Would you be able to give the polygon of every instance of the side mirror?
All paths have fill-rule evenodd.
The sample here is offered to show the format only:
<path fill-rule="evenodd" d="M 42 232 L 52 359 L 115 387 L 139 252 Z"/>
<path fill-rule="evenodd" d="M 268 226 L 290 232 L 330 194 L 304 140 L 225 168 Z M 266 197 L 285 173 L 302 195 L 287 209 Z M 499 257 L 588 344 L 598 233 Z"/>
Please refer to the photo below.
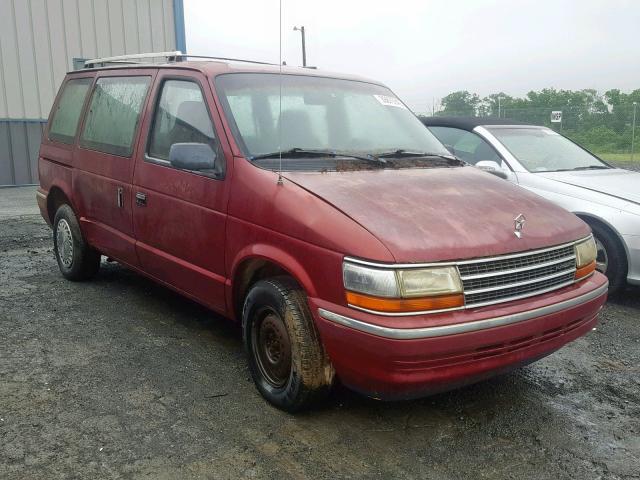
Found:
<path fill-rule="evenodd" d="M 172 166 L 182 169 L 189 170 L 211 170 L 216 168 L 216 154 L 209 144 L 201 143 L 176 143 L 171 146 L 169 154 L 169 160 Z"/>
<path fill-rule="evenodd" d="M 508 177 L 507 173 L 503 170 L 497 162 L 490 160 L 484 160 L 476 162 L 475 167 L 492 174 L 498 177 L 503 179 L 507 179 Z"/>

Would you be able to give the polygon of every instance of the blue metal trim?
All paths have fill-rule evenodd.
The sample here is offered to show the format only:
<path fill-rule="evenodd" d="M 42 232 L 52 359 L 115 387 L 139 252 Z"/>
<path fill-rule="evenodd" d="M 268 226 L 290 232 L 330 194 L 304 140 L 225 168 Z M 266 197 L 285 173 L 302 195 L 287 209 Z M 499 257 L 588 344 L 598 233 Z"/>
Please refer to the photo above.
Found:
<path fill-rule="evenodd" d="M 48 119 L 31 119 L 9 118 L 0 118 L 0 123 L 46 123 Z"/>
<path fill-rule="evenodd" d="M 174 0 L 173 4 L 174 16 L 174 25 L 176 45 L 176 50 L 186 53 L 186 39 L 185 30 L 184 11 L 184 7 L 183 0 Z"/>

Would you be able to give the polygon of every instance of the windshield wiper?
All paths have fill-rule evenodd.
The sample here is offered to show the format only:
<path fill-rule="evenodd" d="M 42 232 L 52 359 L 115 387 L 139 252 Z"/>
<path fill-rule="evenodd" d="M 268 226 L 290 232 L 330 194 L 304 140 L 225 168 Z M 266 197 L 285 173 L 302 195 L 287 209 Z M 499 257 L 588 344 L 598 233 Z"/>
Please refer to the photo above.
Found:
<path fill-rule="evenodd" d="M 576 171 L 583 170 L 608 169 L 610 168 L 610 167 L 602 165 L 588 165 L 590 166 L 586 166 L 576 167 L 570 170 Z"/>
<path fill-rule="evenodd" d="M 333 158 L 342 157 L 356 159 L 371 162 L 385 164 L 386 160 L 377 158 L 370 155 L 358 155 L 330 150 L 314 149 L 307 149 L 295 147 L 288 150 L 278 151 L 256 155 L 249 157 L 249 160 L 253 161 L 263 159 L 281 158 L 298 158 L 321 157 L 328 157 Z"/>
<path fill-rule="evenodd" d="M 428 152 L 413 151 L 404 149 L 397 149 L 397 150 L 375 154 L 374 156 L 381 159 L 390 158 L 424 157 L 434 157 L 457 162 L 463 166 L 465 162 L 453 155 L 449 155 L 436 153 Z"/>

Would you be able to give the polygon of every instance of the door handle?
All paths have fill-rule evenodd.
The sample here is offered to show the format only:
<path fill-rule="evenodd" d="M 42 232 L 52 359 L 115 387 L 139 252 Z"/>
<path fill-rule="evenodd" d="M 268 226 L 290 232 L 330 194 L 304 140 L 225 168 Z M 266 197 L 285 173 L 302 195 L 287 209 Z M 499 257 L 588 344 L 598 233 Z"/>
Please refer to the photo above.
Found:
<path fill-rule="evenodd" d="M 135 196 L 136 198 L 136 204 L 139 206 L 146 206 L 147 200 L 146 194 L 142 192 L 137 192 Z"/>
<path fill-rule="evenodd" d="M 123 208 L 124 204 L 124 196 L 123 187 L 117 187 L 117 205 L 119 208 Z"/>

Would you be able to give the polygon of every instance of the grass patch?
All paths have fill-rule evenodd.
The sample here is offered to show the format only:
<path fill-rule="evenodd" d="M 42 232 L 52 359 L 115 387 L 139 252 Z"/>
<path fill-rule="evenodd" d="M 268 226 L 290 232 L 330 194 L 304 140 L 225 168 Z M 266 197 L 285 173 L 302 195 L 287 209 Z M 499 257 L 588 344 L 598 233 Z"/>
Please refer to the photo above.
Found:
<path fill-rule="evenodd" d="M 640 152 L 636 152 L 634 156 L 634 160 L 632 162 L 630 153 L 598 153 L 597 155 L 605 161 L 616 167 L 636 171 L 640 171 Z"/>
<path fill-rule="evenodd" d="M 632 162 L 630 153 L 596 153 L 599 157 L 606 161 L 617 162 Z M 633 163 L 640 163 L 640 152 L 635 153 Z"/>

